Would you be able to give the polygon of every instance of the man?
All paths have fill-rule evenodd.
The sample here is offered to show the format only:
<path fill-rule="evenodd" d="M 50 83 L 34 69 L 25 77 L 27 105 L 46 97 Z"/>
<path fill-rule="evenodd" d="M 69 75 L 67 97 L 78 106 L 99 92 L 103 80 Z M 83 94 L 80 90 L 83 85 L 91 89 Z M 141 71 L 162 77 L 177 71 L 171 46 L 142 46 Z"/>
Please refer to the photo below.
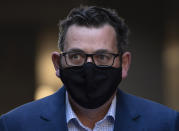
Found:
<path fill-rule="evenodd" d="M 56 71 L 56 75 L 62 79 L 64 86 L 59 91 L 52 95 L 40 100 L 26 104 L 2 116 L 0 120 L 0 130 L 3 131 L 81 131 L 129 131 L 174 131 L 178 129 L 178 113 L 162 105 L 127 94 L 117 88 L 122 79 L 126 78 L 131 59 L 131 54 L 126 50 L 127 44 L 128 29 L 127 26 L 121 18 L 112 10 L 96 7 L 80 7 L 71 11 L 67 18 L 60 23 L 59 47 L 63 53 L 56 52 L 52 53 L 52 60 Z"/>

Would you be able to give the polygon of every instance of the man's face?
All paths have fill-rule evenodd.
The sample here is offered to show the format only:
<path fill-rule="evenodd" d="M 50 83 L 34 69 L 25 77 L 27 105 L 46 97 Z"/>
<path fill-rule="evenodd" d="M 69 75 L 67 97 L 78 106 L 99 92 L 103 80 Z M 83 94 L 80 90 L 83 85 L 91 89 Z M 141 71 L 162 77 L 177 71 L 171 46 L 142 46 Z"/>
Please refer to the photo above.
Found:
<path fill-rule="evenodd" d="M 70 26 L 68 30 L 66 35 L 64 48 L 64 52 L 71 51 L 81 51 L 87 53 L 85 54 L 90 54 L 104 52 L 112 53 L 117 54 L 118 52 L 117 46 L 116 33 L 112 26 L 106 24 L 103 26 L 98 28 L 92 27 L 89 28 L 89 27 L 74 25 Z M 116 57 L 115 61 L 114 62 L 113 67 L 119 67 L 120 63 L 119 57 Z M 92 58 L 88 57 L 87 62 L 92 62 Z M 65 66 L 66 66 L 64 61 L 61 63 Z"/>
<path fill-rule="evenodd" d="M 90 99 L 85 97 L 88 96 L 86 90 L 91 89 L 96 89 L 94 90 L 90 90 L 90 96 L 93 94 L 92 97 L 94 97 L 94 91 L 98 92 L 96 98 L 102 94 L 98 94 L 103 88 L 107 88 L 105 89 L 109 95 L 112 95 L 110 100 L 108 101 L 111 101 L 115 93 L 114 91 L 114 94 L 109 94 L 108 90 L 111 90 L 111 88 L 116 89 L 117 85 L 111 87 L 111 83 L 110 82 L 116 81 L 117 83 L 116 84 L 121 81 L 120 77 L 121 73 L 121 68 L 117 68 L 121 66 L 122 64 L 122 78 L 125 78 L 127 76 L 127 72 L 130 64 L 130 54 L 129 52 L 125 52 L 122 57 L 122 62 L 120 65 L 120 59 L 118 55 L 116 58 L 112 66 L 116 68 L 118 69 L 116 69 L 112 68 L 112 72 L 108 72 L 111 71 L 111 70 L 107 70 L 108 69 L 107 67 L 105 71 L 102 67 L 101 69 L 95 68 L 97 70 L 94 70 L 94 65 L 90 65 L 90 64 L 84 66 L 85 70 L 82 69 L 74 71 L 73 68 L 64 68 L 66 67 L 79 65 L 84 63 L 85 57 L 86 56 L 79 54 L 81 55 L 73 55 L 73 52 L 82 52 L 87 54 L 90 56 L 89 54 L 99 54 L 103 52 L 108 53 L 118 54 L 116 35 L 115 31 L 112 26 L 111 26 L 107 24 L 103 26 L 98 28 L 91 27 L 91 28 L 75 25 L 70 26 L 67 32 L 66 37 L 64 43 L 64 52 L 67 52 L 68 58 L 66 55 L 66 63 L 65 61 L 65 57 L 57 52 L 53 52 L 52 55 L 52 59 L 54 66 L 55 67 L 57 76 L 61 78 L 64 82 L 64 84 L 66 79 L 66 86 L 69 90 L 73 90 L 78 89 L 77 91 L 82 92 L 82 94 L 86 94 L 86 95 L 82 95 L 79 100 L 78 93 L 76 93 L 72 91 L 70 96 L 74 98 L 77 101 L 81 101 L 82 99 L 82 103 L 92 102 L 86 100 Z M 99 84 L 98 89 L 91 83 L 90 82 L 93 77 L 90 72 L 88 75 L 86 71 L 87 68 L 92 70 L 94 74 L 96 74 L 100 76 L 94 77 L 96 82 L 94 82 Z M 100 60 L 103 60 L 103 57 L 98 59 L 97 55 L 95 55 L 94 61 L 98 62 L 99 66 L 102 65 Z M 89 76 L 90 80 L 90 81 L 85 81 L 88 79 L 84 79 L 83 75 L 84 73 Z M 100 80 L 104 78 L 106 82 L 108 80 L 107 85 L 103 85 Z M 93 62 L 92 58 L 87 56 L 87 62 Z M 111 57 L 106 57 L 104 64 L 108 61 Z M 85 88 L 81 87 L 80 85 L 91 85 Z M 113 80 L 109 74 L 110 73 L 112 73 L 112 76 L 115 76 Z M 64 69 L 60 70 L 61 66 L 60 67 L 61 64 Z M 82 75 L 77 72 L 75 71 L 81 71 L 79 72 L 83 74 Z M 102 69 L 106 72 L 101 73 Z M 72 56 L 68 54 L 72 52 Z M 101 77 L 101 75 L 103 75 L 107 77 Z M 102 95 L 106 95 L 105 91 Z M 100 78 L 99 81 L 95 78 Z M 85 84 L 83 83 L 88 82 L 88 84 Z M 102 100 L 98 102 L 101 103 Z M 77 77 L 79 78 L 77 81 Z M 82 84 L 78 83 L 82 82 Z M 101 84 L 104 86 L 100 86 Z"/>

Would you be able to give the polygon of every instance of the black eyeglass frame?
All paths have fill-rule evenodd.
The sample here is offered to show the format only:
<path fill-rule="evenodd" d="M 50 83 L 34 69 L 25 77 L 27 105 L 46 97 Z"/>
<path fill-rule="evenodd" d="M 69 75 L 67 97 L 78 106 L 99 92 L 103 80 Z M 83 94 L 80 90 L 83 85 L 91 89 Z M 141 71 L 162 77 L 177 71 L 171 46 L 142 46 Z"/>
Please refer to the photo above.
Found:
<path fill-rule="evenodd" d="M 109 66 L 105 65 L 101 65 L 101 66 L 100 65 L 96 65 L 95 61 L 94 60 L 93 56 L 99 54 L 103 54 L 101 53 L 97 53 L 87 54 L 83 52 L 79 52 L 69 51 L 67 52 L 63 52 L 59 54 L 63 56 L 64 56 L 66 65 L 71 66 L 73 65 L 69 65 L 66 59 L 66 54 L 71 53 L 81 53 L 85 55 L 85 59 L 83 64 L 78 66 L 82 66 L 87 62 L 87 58 L 90 57 L 91 57 L 92 61 L 95 65 L 99 67 L 109 67 L 113 66 L 114 62 L 114 61 L 118 55 L 120 58 L 120 65 L 122 65 L 121 61 L 122 63 L 122 53 L 118 53 L 116 54 L 108 52 L 105 52 L 105 54 L 110 54 L 114 56 L 113 59 L 113 61 L 111 65 Z"/>

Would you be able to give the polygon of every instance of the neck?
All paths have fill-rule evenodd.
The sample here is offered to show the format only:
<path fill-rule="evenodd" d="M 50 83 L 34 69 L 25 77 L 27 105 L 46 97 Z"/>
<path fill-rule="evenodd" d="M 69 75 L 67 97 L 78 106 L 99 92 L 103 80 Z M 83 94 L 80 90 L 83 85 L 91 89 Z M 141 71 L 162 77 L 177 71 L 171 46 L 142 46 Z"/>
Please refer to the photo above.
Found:
<path fill-rule="evenodd" d="M 106 103 L 99 107 L 95 109 L 90 109 L 84 108 L 77 104 L 69 95 L 68 93 L 70 103 L 73 110 L 77 116 L 79 120 L 80 120 L 83 125 L 89 128 L 93 129 L 95 125 L 95 123 L 99 121 L 104 118 L 104 117 L 107 113 L 114 97 L 116 93 L 114 93 L 114 94 Z"/>

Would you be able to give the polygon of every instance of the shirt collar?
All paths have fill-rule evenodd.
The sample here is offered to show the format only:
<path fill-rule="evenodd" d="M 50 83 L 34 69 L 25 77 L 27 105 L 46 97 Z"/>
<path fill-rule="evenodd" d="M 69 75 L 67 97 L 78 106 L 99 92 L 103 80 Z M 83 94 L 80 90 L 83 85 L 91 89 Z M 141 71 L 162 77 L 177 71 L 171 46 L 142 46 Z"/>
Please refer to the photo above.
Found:
<path fill-rule="evenodd" d="M 68 93 L 66 91 L 66 119 L 68 124 L 71 120 L 76 119 L 78 122 L 78 119 L 76 115 L 72 109 L 71 105 L 70 105 L 68 97 Z M 114 121 L 115 119 L 116 105 L 116 94 L 112 101 L 112 104 L 111 104 L 109 109 L 107 113 L 103 119 L 105 119 L 109 117 L 111 118 L 111 116 Z"/>
<path fill-rule="evenodd" d="M 68 124 L 70 120 L 74 119 L 78 119 L 76 115 L 72 109 L 71 105 L 70 105 L 68 97 L 68 93 L 66 91 L 66 119 Z"/>
<path fill-rule="evenodd" d="M 108 117 L 112 117 L 114 121 L 115 119 L 116 105 L 116 94 L 113 99 L 109 109 L 105 117 L 104 118 Z"/>

